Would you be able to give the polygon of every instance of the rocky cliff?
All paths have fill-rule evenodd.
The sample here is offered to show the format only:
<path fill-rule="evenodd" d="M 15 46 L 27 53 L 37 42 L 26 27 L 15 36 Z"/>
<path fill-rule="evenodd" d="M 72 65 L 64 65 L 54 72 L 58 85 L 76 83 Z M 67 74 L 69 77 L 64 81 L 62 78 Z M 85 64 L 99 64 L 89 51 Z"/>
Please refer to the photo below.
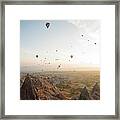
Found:
<path fill-rule="evenodd" d="M 26 76 L 24 81 L 20 89 L 20 99 L 23 100 L 37 100 L 41 99 L 42 100 L 62 100 L 66 99 L 64 95 L 60 92 L 58 88 L 53 85 L 49 80 L 50 79 L 46 77 L 42 77 L 38 78 L 33 76 L 31 76 L 27 74 L 27 76 Z"/>

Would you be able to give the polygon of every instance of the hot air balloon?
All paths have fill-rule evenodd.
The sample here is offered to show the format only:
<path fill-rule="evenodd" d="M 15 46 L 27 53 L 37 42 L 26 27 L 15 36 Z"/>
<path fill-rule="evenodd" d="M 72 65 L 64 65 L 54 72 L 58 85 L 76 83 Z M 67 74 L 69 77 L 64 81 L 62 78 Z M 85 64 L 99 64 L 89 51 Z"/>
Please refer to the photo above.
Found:
<path fill-rule="evenodd" d="M 58 69 L 62 66 L 60 65 L 62 64 L 58 65 L 57 69 Z"/>
<path fill-rule="evenodd" d="M 48 21 L 46 24 L 47 29 L 48 27 L 49 29 L 50 24 Z"/>
<path fill-rule="evenodd" d="M 38 55 L 36 55 L 36 58 L 38 58 Z"/>
<path fill-rule="evenodd" d="M 69 56 L 72 58 L 73 58 L 73 55 Z"/>

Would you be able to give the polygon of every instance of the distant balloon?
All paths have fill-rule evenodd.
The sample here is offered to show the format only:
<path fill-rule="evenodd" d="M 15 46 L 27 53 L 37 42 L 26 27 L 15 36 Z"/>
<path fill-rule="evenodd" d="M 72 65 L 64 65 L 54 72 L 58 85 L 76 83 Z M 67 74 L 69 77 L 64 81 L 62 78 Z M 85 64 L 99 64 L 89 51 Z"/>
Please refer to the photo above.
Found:
<path fill-rule="evenodd" d="M 60 65 L 62 64 L 58 65 L 57 69 L 58 69 L 62 66 Z"/>
<path fill-rule="evenodd" d="M 55 51 L 58 52 L 58 50 Z"/>
<path fill-rule="evenodd" d="M 48 21 L 46 24 L 47 29 L 48 27 L 49 29 L 50 24 Z"/>
<path fill-rule="evenodd" d="M 38 55 L 36 55 L 36 58 L 38 58 Z"/>
<path fill-rule="evenodd" d="M 73 58 L 73 55 L 69 56 L 72 58 Z"/>
<path fill-rule="evenodd" d="M 82 35 L 81 35 L 82 37 L 84 36 Z"/>
<path fill-rule="evenodd" d="M 97 44 L 95 43 L 94 43 L 95 45 Z"/>

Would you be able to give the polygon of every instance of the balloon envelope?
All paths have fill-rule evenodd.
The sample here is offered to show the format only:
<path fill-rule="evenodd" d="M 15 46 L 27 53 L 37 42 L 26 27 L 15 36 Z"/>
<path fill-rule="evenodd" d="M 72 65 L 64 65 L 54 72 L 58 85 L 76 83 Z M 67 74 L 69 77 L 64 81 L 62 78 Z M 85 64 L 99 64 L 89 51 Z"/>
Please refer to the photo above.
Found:
<path fill-rule="evenodd" d="M 38 58 L 38 55 L 36 55 L 36 58 Z"/>
<path fill-rule="evenodd" d="M 72 58 L 73 58 L 73 55 L 69 56 Z"/>
<path fill-rule="evenodd" d="M 46 25 L 46 26 L 48 29 L 50 25 L 51 24 L 47 22 Z"/>

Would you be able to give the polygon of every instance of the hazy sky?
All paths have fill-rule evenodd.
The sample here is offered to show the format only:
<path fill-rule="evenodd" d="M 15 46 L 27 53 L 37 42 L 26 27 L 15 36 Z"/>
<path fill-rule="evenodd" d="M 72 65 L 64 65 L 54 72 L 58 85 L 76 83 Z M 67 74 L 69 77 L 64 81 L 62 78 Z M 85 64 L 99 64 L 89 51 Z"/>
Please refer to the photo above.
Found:
<path fill-rule="evenodd" d="M 98 20 L 69 20 L 71 21 L 65 20 L 21 20 L 20 23 L 20 45 L 21 58 L 20 62 L 21 66 L 21 71 L 28 70 L 34 71 L 35 70 L 79 70 L 85 68 L 90 68 L 90 67 L 94 68 L 99 67 L 100 61 L 100 21 Z M 51 23 L 50 24 L 49 28 L 45 27 L 47 22 Z M 38 55 L 38 58 L 36 58 L 36 55 Z M 70 57 L 72 54 L 73 58 Z"/>

